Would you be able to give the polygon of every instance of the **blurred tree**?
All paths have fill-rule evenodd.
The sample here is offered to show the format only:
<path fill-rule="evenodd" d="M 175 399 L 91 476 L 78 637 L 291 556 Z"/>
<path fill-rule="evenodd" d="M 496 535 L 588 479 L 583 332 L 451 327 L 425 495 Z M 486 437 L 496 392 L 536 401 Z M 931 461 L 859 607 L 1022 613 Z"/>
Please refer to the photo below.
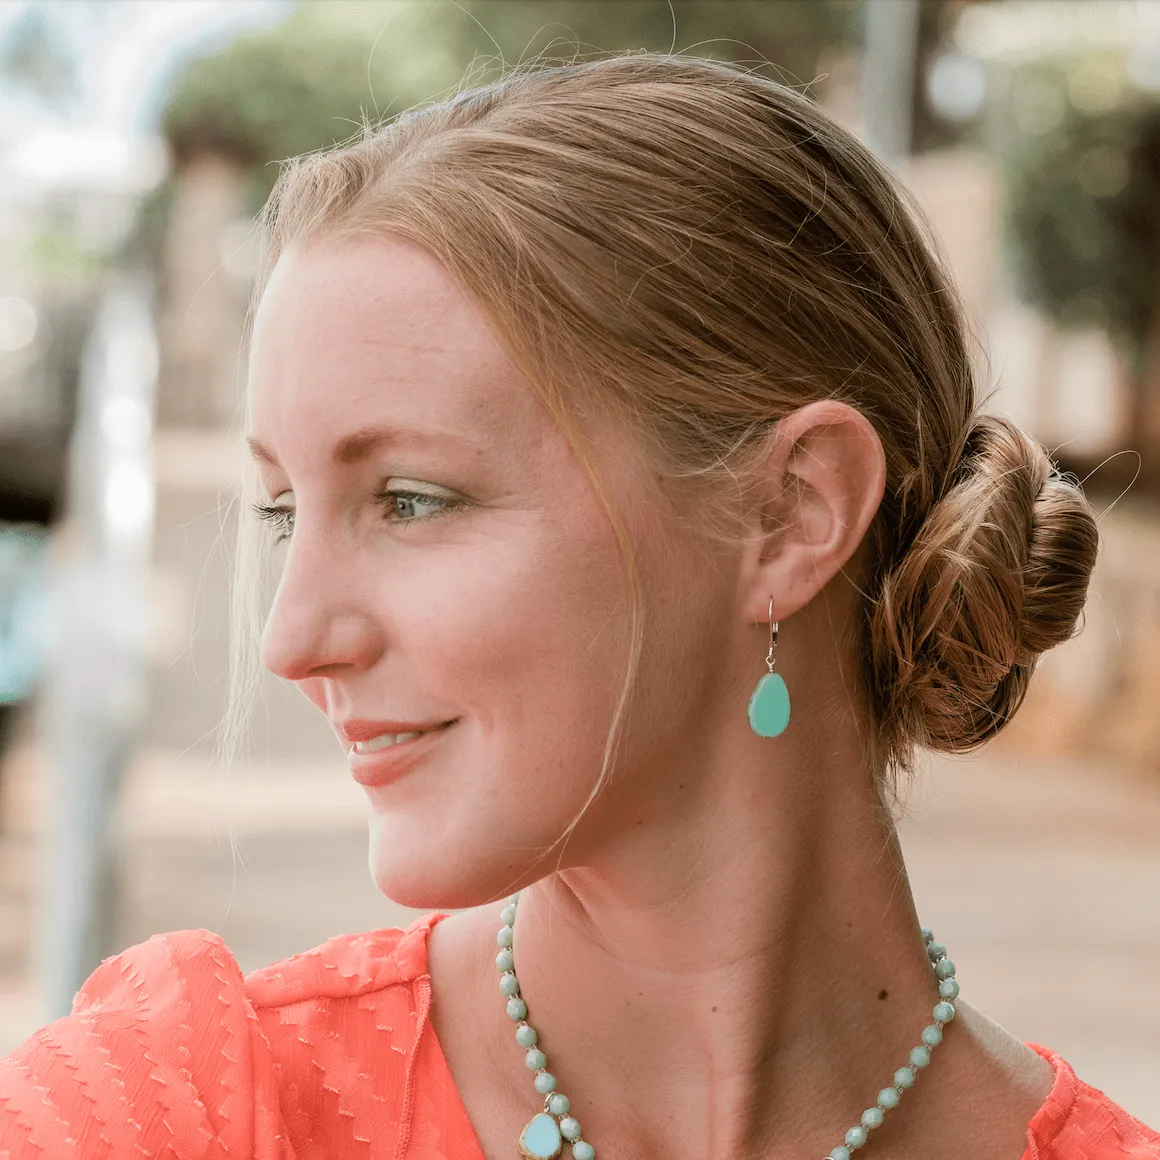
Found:
<path fill-rule="evenodd" d="M 812 83 L 822 50 L 857 35 L 859 0 L 672 0 L 620 0 L 616 3 L 581 0 L 465 0 L 460 4 L 345 3 L 340 0 L 306 0 L 279 26 L 242 35 L 218 54 L 191 61 L 178 78 L 163 114 L 163 127 L 179 169 L 192 157 L 207 152 L 230 158 L 248 170 L 253 182 L 252 199 L 263 198 L 277 173 L 273 161 L 333 144 L 358 132 L 365 117 L 372 121 L 444 92 L 456 84 L 475 59 L 515 61 L 535 55 L 554 62 L 579 54 L 635 48 L 686 51 L 698 55 L 757 64 L 769 60 L 779 78 L 798 86 Z"/>
<path fill-rule="evenodd" d="M 947 52 L 957 23 L 967 7 L 986 0 L 919 0 L 915 58 L 915 73 L 912 100 L 912 116 L 911 149 L 916 153 L 957 145 L 973 137 L 977 124 L 973 117 L 964 117 L 958 120 L 948 117 L 931 97 L 931 73 Z"/>
<path fill-rule="evenodd" d="M 1032 132 L 1013 139 L 1006 161 L 1007 226 L 1014 268 L 1022 296 L 1065 327 L 1098 326 L 1124 351 L 1133 373 L 1128 433 L 1146 453 L 1142 472 L 1151 482 L 1160 482 L 1160 102 L 1130 93 L 1112 103 L 1112 96 L 1092 100 L 1076 82 L 1083 68 L 1070 62 L 1072 100 L 1044 101 L 1051 80 L 1045 77 L 1024 88 L 1053 110 Z"/>
<path fill-rule="evenodd" d="M 463 79 L 488 80 L 502 63 L 533 59 L 553 62 L 625 49 L 673 50 L 764 67 L 781 81 L 809 89 L 824 50 L 857 39 L 861 0 L 671 0 L 444 0 L 428 3 L 304 0 L 280 25 L 243 34 L 218 53 L 190 61 L 178 76 L 163 113 L 163 130 L 175 159 L 173 180 L 144 203 L 132 245 L 154 258 L 160 270 L 162 357 L 158 422 L 200 426 L 228 423 L 235 412 L 244 288 L 230 269 L 237 224 L 259 209 L 277 175 L 277 161 L 357 136 L 363 127 L 453 90 Z"/>

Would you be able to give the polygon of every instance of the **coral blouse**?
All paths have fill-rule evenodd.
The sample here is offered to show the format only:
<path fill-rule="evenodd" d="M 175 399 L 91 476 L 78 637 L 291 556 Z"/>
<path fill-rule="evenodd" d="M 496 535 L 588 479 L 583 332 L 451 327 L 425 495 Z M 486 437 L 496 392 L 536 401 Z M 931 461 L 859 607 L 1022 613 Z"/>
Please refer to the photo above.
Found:
<path fill-rule="evenodd" d="M 72 1014 L 41 1029 L 0 1062 L 0 1160 L 105 1160 L 144 1157 L 197 1160 L 483 1160 L 483 1155 L 430 1024 L 431 985 L 427 967 L 427 933 L 443 914 L 421 916 L 408 927 L 342 937 L 245 977 L 221 939 L 205 930 L 162 934 L 105 961 L 78 992 Z M 1070 1066 L 1050 1049 L 1028 1044 L 1055 1068 L 1055 1085 L 1030 1122 L 1024 1160 L 1160 1160 L 1160 1136 L 1076 1076 Z"/>

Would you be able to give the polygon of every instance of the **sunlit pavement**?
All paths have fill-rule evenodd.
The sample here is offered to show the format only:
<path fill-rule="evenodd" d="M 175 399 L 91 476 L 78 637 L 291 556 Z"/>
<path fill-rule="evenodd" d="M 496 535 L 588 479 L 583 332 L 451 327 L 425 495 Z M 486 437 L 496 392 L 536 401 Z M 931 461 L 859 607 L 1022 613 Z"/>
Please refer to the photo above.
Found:
<path fill-rule="evenodd" d="M 1160 1120 L 1160 784 L 1072 762 L 1004 756 L 928 761 L 901 828 L 921 919 L 936 930 L 956 962 L 965 998 L 1020 1037 L 1053 1047 L 1071 1061 L 1082 1078 L 1102 1088 L 1147 1123 Z M 411 915 L 377 895 L 367 874 L 365 816 L 361 793 L 336 759 L 250 767 L 225 782 L 206 759 L 154 749 L 141 754 L 128 780 L 122 817 L 125 837 L 125 896 L 119 943 L 125 946 L 166 928 L 205 927 L 221 932 L 246 970 L 316 944 L 335 933 L 404 923 Z M 33 857 L 32 820 L 37 812 L 39 762 L 34 749 L 18 750 L 5 781 L 5 832 L 0 851 L 0 1050 L 12 1048 L 41 1019 L 28 971 Z M 236 858 L 230 847 L 230 827 L 241 846 Z"/>

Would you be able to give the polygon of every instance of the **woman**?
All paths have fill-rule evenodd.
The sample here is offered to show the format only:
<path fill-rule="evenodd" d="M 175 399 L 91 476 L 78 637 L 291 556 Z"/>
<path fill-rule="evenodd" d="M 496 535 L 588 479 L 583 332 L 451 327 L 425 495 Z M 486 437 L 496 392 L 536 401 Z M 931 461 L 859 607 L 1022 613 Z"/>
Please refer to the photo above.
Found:
<path fill-rule="evenodd" d="M 163 935 L 105 962 L 78 996 L 73 1014 L 36 1035 L 2 1064 L 0 1137 L 13 1156 L 382 1157 L 434 1160 L 556 1156 L 682 1160 L 949 1156 L 992 1160 L 1160 1157 L 1160 1137 L 1085 1083 L 1049 1048 L 1024 1044 L 959 998 L 953 960 L 915 914 L 890 810 L 917 745 L 961 753 L 1000 730 L 1022 700 L 1039 654 L 1074 634 L 1098 546 L 1090 505 L 1017 425 L 978 412 L 961 317 L 947 277 L 881 166 L 848 134 L 797 93 L 729 66 L 637 53 L 561 68 L 529 68 L 401 118 L 356 144 L 290 164 L 263 215 L 268 245 L 251 335 L 250 438 L 264 493 L 256 511 L 288 545 L 262 658 L 326 714 L 372 804 L 371 872 L 385 895 L 431 912 L 405 930 L 344 937 L 243 979 L 227 949 L 207 931 Z"/>

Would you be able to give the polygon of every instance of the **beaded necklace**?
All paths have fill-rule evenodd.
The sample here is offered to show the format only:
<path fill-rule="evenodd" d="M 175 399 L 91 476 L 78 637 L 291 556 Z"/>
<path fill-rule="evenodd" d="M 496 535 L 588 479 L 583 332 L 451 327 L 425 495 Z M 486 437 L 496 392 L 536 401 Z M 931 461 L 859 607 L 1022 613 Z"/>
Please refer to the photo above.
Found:
<path fill-rule="evenodd" d="M 516 1023 L 515 1042 L 525 1050 L 525 1066 L 534 1073 L 534 1090 L 544 1097 L 544 1110 L 534 1115 L 522 1132 L 519 1142 L 520 1155 L 530 1160 L 553 1160 L 561 1155 L 564 1143 L 570 1144 L 572 1160 L 595 1160 L 596 1153 L 592 1144 L 582 1138 L 580 1122 L 571 1115 L 570 1099 L 557 1090 L 557 1077 L 547 1070 L 547 1057 L 538 1046 L 538 1033 L 527 1021 L 528 1009 L 520 993 L 514 962 L 514 928 L 519 892 L 511 895 L 500 916 L 503 924 L 496 935 L 499 948 L 495 963 L 500 973 L 499 989 L 507 999 L 507 1016 Z M 861 1121 L 845 1133 L 845 1142 L 833 1148 L 826 1160 L 851 1160 L 852 1153 L 867 1144 L 870 1131 L 882 1125 L 886 1111 L 898 1106 L 903 1092 L 913 1086 L 919 1072 L 930 1064 L 932 1049 L 942 1041 L 944 1026 L 955 1017 L 954 1002 L 960 989 L 955 977 L 955 966 L 929 928 L 924 926 L 921 930 L 932 969 L 938 981 L 939 1002 L 932 1008 L 933 1022 L 922 1029 L 921 1043 L 910 1050 L 908 1064 L 894 1072 L 893 1084 L 879 1091 L 876 1104 L 862 1112 Z"/>

